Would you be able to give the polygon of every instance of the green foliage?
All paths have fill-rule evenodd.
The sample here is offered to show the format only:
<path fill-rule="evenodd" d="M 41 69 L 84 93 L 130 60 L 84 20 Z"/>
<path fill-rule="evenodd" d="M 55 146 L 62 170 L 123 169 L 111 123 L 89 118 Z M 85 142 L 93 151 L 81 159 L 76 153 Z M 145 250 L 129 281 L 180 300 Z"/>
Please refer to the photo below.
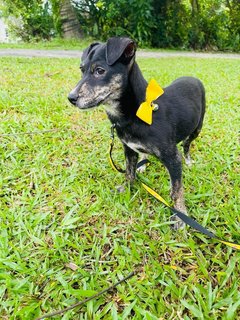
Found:
<path fill-rule="evenodd" d="M 51 7 L 51 11 L 53 23 L 54 29 L 54 35 L 57 36 L 61 36 L 62 30 L 61 25 L 62 27 L 62 23 L 60 13 L 60 0 L 49 0 L 49 3 Z"/>
<path fill-rule="evenodd" d="M 152 0 L 148 1 L 142 0 L 105 0 L 101 1 L 76 1 L 75 3 L 81 23 L 85 26 L 85 30 L 89 35 L 104 39 L 105 39 L 111 36 L 121 36 L 126 35 L 136 39 L 140 45 L 150 45 L 151 34 L 154 24 Z"/>
<path fill-rule="evenodd" d="M 54 27 L 52 15 L 50 11 L 50 5 L 49 1 L 35 0 L 4 0 L 3 12 L 6 17 L 10 17 L 8 24 L 9 30 L 14 36 L 19 37 L 25 41 L 28 41 L 33 38 L 38 39 L 50 39 L 54 33 Z"/>
<path fill-rule="evenodd" d="M 140 46 L 184 48 L 190 48 L 204 50 L 227 50 L 240 51 L 240 0 L 150 0 L 70 0 L 75 8 L 80 22 L 81 28 L 87 36 L 93 37 L 104 40 L 111 36 L 129 36 L 133 38 L 138 42 Z M 39 38 L 48 39 L 53 36 L 57 36 L 61 35 L 61 27 L 63 19 L 60 8 L 62 0 L 29 0 L 4 0 L 4 4 L 3 9 L 5 16 L 10 14 L 19 17 L 20 25 L 12 24 L 10 29 L 17 35 L 26 40 L 33 38 Z"/>
<path fill-rule="evenodd" d="M 154 0 L 154 11 L 155 27 L 153 31 L 152 38 L 152 45 L 158 47 L 183 47 L 183 48 L 188 46 L 188 31 L 191 25 L 189 19 L 189 13 L 186 7 L 181 0 L 174 0 L 172 1 L 164 0 L 160 2 L 158 0 Z"/>
<path fill-rule="evenodd" d="M 240 2 L 228 1 L 214 0 L 212 1 L 207 1 L 199 2 L 199 11 L 192 14 L 192 27 L 190 30 L 190 46 L 196 49 L 209 49 L 214 48 L 222 50 L 227 49 L 231 49 L 236 51 L 240 51 L 240 44 L 238 40 L 240 33 L 240 15 L 236 16 L 236 11 L 240 12 Z"/>
<path fill-rule="evenodd" d="M 220 0 L 191 1 L 177 0 L 150 0 L 152 1 L 136 0 L 105 0 L 99 1 L 95 0 L 89 1 L 85 0 L 79 1 L 75 1 L 81 23 L 87 34 L 93 36 L 104 39 L 115 35 L 119 36 L 126 35 L 136 39 L 140 45 L 144 45 L 158 47 L 175 47 L 199 49 L 231 49 L 236 51 L 240 50 L 239 38 L 240 32 L 240 20 L 239 16 L 240 6 L 240 2 L 235 0 L 230 1 Z"/>
<path fill-rule="evenodd" d="M 88 112 L 81 112 L 67 103 L 67 94 L 80 78 L 79 59 L 0 58 L 0 141 L 0 319 L 34 320 L 41 314 L 61 309 L 107 287 L 135 269 L 139 270 L 138 274 L 112 292 L 56 319 L 133 320 L 178 319 L 231 320 L 240 319 L 240 253 L 201 235 L 188 228 L 181 232 L 174 232 L 169 225 L 170 212 L 149 196 L 137 181 L 132 189 L 119 194 L 115 188 L 125 182 L 124 176 L 113 171 L 107 159 L 110 124 L 102 107 Z M 239 182 L 238 143 L 240 90 L 239 85 L 239 60 L 186 58 L 140 59 L 139 63 L 147 80 L 154 78 L 164 87 L 179 76 L 186 75 L 197 76 L 204 82 L 207 94 L 207 110 L 202 133 L 192 146 L 193 167 L 189 168 L 183 164 L 185 194 L 189 214 L 222 238 L 239 242 Z M 169 200 L 169 179 L 166 171 L 156 159 L 150 158 L 151 162 L 146 175 L 163 197 Z M 123 166 L 123 151 L 117 139 L 113 157 Z M 54 130 L 47 133 L 26 134 L 43 130 Z M 73 263 L 78 267 L 72 271 L 68 264 Z"/>

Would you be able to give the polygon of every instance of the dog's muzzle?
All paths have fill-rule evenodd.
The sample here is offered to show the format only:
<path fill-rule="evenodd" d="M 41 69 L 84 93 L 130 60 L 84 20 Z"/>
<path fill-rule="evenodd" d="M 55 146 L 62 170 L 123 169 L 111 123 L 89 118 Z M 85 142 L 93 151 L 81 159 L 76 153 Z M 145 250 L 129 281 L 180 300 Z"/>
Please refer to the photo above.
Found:
<path fill-rule="evenodd" d="M 72 92 L 69 93 L 68 98 L 68 99 L 70 102 L 71 103 L 74 105 L 76 105 L 77 101 L 79 97 L 79 95 L 72 91 Z"/>

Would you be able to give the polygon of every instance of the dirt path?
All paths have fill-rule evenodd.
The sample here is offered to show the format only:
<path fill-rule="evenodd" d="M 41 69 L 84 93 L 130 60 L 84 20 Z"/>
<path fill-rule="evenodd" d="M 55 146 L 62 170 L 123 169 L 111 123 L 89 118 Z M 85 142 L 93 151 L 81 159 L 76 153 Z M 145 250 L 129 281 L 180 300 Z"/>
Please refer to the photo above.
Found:
<path fill-rule="evenodd" d="M 0 56 L 7 56 L 30 57 L 41 57 L 64 58 L 81 58 L 81 51 L 73 50 L 51 50 L 19 49 L 0 49 Z M 203 58 L 219 58 L 236 59 L 240 59 L 240 54 L 216 53 L 201 53 L 195 52 L 175 51 L 171 52 L 165 51 L 161 52 L 157 51 L 152 51 L 139 50 L 137 53 L 137 57 L 142 58 L 153 58 L 176 57 L 180 57 Z"/>

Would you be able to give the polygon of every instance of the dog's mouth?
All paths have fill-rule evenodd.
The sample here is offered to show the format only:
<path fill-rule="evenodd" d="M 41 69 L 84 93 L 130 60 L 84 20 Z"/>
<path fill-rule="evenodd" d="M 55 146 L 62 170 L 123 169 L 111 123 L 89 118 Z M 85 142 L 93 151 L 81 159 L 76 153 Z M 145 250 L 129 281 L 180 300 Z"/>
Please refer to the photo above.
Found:
<path fill-rule="evenodd" d="M 97 107 L 106 101 L 106 99 L 110 96 L 111 92 L 110 92 L 103 97 L 100 97 L 96 99 L 92 100 L 86 99 L 79 97 L 75 104 L 75 106 L 79 108 L 80 109 L 90 109 L 96 107 Z"/>

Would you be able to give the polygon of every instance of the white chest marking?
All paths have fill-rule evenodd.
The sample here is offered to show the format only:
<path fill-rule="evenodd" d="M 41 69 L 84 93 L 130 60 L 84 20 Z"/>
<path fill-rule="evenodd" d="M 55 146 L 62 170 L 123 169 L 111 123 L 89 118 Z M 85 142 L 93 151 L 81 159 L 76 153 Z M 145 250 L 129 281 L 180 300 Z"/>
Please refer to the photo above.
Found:
<path fill-rule="evenodd" d="M 149 153 L 146 151 L 146 147 L 140 143 L 128 142 L 127 142 L 123 140 L 123 141 L 129 148 L 138 153 Z"/>

